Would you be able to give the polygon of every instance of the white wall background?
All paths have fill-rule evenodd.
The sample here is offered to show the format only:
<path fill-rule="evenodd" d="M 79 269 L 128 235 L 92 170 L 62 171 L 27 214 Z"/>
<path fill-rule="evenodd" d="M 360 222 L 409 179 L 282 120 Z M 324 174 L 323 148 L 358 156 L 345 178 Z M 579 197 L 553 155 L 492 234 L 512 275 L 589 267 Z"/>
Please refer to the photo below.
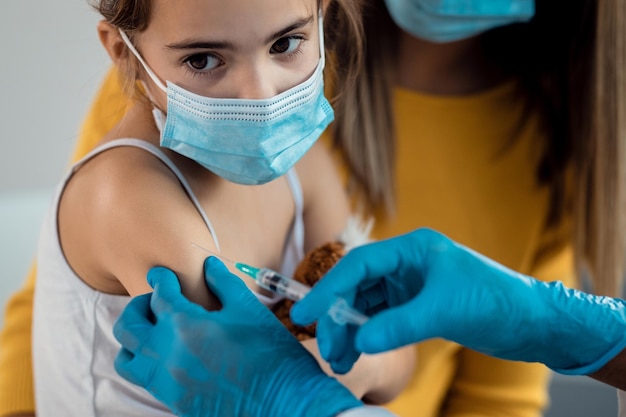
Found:
<path fill-rule="evenodd" d="M 39 188 L 52 186 L 62 173 L 67 163 L 81 119 L 108 66 L 109 60 L 99 42 L 96 31 L 96 24 L 100 16 L 91 9 L 86 0 L 0 0 L 0 7 L 0 168 L 0 191 L 28 188 Z"/>
<path fill-rule="evenodd" d="M 96 24 L 101 17 L 89 7 L 88 0 L 0 0 L 0 308 L 4 305 L 7 294 L 17 288 L 24 278 L 34 253 L 40 217 L 44 210 L 46 197 L 66 169 L 80 124 L 110 62 L 97 37 Z"/>

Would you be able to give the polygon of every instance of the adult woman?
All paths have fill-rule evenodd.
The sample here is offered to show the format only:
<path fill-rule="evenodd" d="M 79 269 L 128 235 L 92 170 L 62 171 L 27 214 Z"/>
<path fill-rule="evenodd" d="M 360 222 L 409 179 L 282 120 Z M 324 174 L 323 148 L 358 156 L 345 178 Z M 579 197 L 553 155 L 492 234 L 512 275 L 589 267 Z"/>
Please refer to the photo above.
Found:
<path fill-rule="evenodd" d="M 550 1 L 536 1 L 536 15 L 528 22 L 497 28 L 478 36 L 450 43 L 426 42 L 420 26 L 401 31 L 385 10 L 383 2 L 373 2 L 365 18 L 367 46 L 365 70 L 357 87 L 337 108 L 336 136 L 347 152 L 356 184 L 364 184 L 370 201 L 379 207 L 395 198 L 395 217 L 379 217 L 377 237 L 394 236 L 426 225 L 437 230 L 515 270 L 547 281 L 560 280 L 574 286 L 573 262 L 581 273 L 586 269 L 594 277 L 594 292 L 613 295 L 621 283 L 624 220 L 625 124 L 625 35 L 620 28 L 626 15 L 624 4 L 575 0 L 565 8 Z M 472 412 L 477 415 L 538 415 L 544 402 L 548 371 L 537 365 L 504 363 L 435 339 L 417 346 L 418 368 L 410 387 L 389 407 L 398 415 L 452 415 Z M 454 22 L 466 18 L 460 3 L 418 1 L 385 3 L 410 3 L 416 9 L 448 5 Z M 463 6 L 489 9 L 489 2 L 464 2 Z M 429 14 L 445 20 L 445 10 Z M 430 23 L 428 16 L 422 16 L 421 24 Z M 560 22 L 559 31 L 553 32 L 554 22 Z"/>

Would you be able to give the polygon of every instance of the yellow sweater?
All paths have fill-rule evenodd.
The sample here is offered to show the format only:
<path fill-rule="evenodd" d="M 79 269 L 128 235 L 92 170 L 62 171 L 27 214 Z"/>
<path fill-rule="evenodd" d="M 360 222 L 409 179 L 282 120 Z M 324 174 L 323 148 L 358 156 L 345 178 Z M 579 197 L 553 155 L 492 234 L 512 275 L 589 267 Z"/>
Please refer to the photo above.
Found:
<path fill-rule="evenodd" d="M 546 233 L 542 231 L 548 204 L 547 190 L 536 186 L 533 175 L 540 144 L 544 142 L 535 120 L 526 120 L 521 125 L 522 111 L 520 100 L 515 100 L 515 83 L 508 83 L 483 93 L 466 97 L 441 98 L 397 89 L 395 101 L 398 136 L 397 182 L 398 202 L 394 218 L 378 218 L 375 233 L 380 238 L 400 234 L 421 226 L 431 227 L 513 268 L 541 279 L 559 280 L 573 286 L 571 250 L 567 242 L 568 222 L 564 222 L 561 229 Z M 415 376 L 405 391 L 387 407 L 402 417 L 467 416 L 539 416 L 546 401 L 547 370 L 541 365 L 509 362 L 490 358 L 445 341 L 433 340 L 416 346 L 418 364 Z M 23 288 L 14 295 L 7 306 L 4 329 L 0 335 L 0 416 L 34 410 L 32 367 L 30 354 L 32 303 L 35 273 L 33 267 Z M 85 154 L 123 116 L 126 101 L 121 94 L 115 73 L 111 71 L 85 121 L 74 156 L 74 160 Z"/>
<path fill-rule="evenodd" d="M 377 220 L 375 235 L 379 238 L 397 235 L 419 227 L 431 227 L 509 267 L 544 280 L 560 280 L 571 286 L 575 284 L 571 248 L 568 241 L 569 222 L 565 220 L 559 229 L 546 233 L 543 228 L 548 207 L 548 189 L 537 186 L 534 173 L 542 142 L 547 144 L 535 118 L 524 119 L 523 100 L 517 98 L 516 82 L 509 82 L 485 92 L 465 97 L 436 97 L 398 89 L 395 96 L 395 110 L 398 142 L 396 171 L 397 181 L 397 212 L 393 218 Z M 546 403 L 548 370 L 542 365 L 510 362 L 491 358 L 442 340 L 433 340 L 416 346 L 417 370 L 409 386 L 388 408 L 403 417 L 459 416 L 540 416 Z"/>

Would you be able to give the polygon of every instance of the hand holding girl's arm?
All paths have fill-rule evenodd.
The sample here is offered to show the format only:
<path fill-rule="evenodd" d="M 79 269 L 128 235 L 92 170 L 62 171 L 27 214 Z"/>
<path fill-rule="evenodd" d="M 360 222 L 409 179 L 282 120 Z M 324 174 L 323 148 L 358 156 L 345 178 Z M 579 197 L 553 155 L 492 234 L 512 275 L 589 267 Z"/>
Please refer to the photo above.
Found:
<path fill-rule="evenodd" d="M 169 269 L 158 267 L 149 270 L 148 281 L 155 291 L 134 298 L 121 315 L 114 329 L 114 334 L 123 347 L 116 359 L 115 368 L 123 377 L 147 390 L 179 416 L 244 415 L 252 416 L 329 417 L 362 405 L 344 386 L 324 373 L 313 358 L 266 307 L 261 304 L 238 277 L 231 274 L 217 258 L 210 257 L 205 262 L 205 279 L 210 291 L 218 297 L 223 307 L 218 311 L 210 311 L 184 298 L 176 275 Z"/>

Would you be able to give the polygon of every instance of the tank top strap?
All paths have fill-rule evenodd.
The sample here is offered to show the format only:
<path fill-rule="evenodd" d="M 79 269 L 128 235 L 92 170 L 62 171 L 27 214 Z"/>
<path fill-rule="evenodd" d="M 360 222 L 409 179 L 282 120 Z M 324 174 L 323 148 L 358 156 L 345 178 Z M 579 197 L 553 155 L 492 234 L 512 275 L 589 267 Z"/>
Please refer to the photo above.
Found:
<path fill-rule="evenodd" d="M 126 146 L 134 147 L 142 149 L 150 153 L 156 157 L 168 167 L 175 175 L 199 213 L 207 227 L 214 241 L 218 252 L 220 251 L 219 241 L 211 222 L 203 209 L 185 177 L 175 164 L 157 147 L 150 143 L 140 139 L 125 138 L 111 141 L 96 148 L 83 157 L 73 166 L 72 171 L 74 171 L 88 160 L 101 153 L 112 148 Z"/>
<path fill-rule="evenodd" d="M 300 182 L 295 168 L 291 168 L 285 175 L 289 187 L 293 198 L 295 210 L 294 211 L 294 217 L 290 235 L 288 236 L 283 256 L 283 272 L 291 274 L 297 264 L 304 258 L 304 238 L 305 232 L 303 214 L 304 199 Z"/>
<path fill-rule="evenodd" d="M 294 200 L 295 210 L 294 216 L 293 233 L 294 242 L 296 243 L 298 257 L 301 259 L 304 257 L 304 236 L 303 205 L 304 203 L 301 185 L 297 174 L 295 168 L 291 168 L 286 174 L 286 178 Z"/>

